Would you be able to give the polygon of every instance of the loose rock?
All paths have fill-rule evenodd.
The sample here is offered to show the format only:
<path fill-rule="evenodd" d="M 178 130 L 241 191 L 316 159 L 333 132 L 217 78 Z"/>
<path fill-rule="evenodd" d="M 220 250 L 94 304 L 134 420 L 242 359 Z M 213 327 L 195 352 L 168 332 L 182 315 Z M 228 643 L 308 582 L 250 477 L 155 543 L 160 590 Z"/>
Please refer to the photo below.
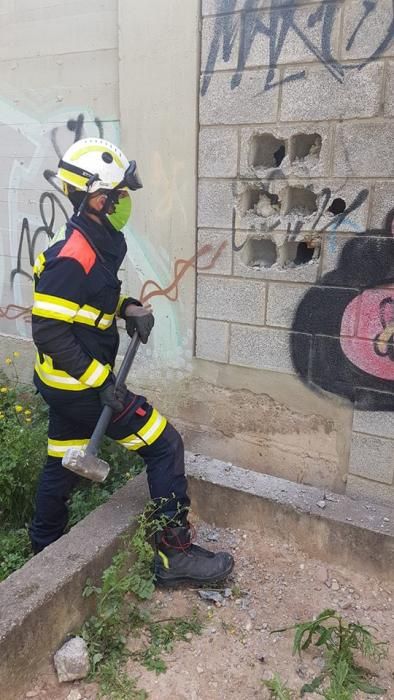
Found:
<path fill-rule="evenodd" d="M 75 637 L 63 645 L 54 655 L 54 663 L 58 676 L 59 682 L 67 682 L 84 678 L 89 674 L 89 657 L 86 642 L 80 637 Z"/>
<path fill-rule="evenodd" d="M 81 693 L 76 689 L 73 689 L 69 694 L 66 699 L 67 700 L 83 700 L 82 697 Z"/>

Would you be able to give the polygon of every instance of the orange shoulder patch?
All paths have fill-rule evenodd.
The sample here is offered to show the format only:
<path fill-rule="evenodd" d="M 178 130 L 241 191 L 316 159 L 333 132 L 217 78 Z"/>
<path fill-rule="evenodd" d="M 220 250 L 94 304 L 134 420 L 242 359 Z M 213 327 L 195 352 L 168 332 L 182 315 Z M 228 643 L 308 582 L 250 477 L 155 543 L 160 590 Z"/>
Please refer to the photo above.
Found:
<path fill-rule="evenodd" d="M 89 273 L 96 260 L 96 254 L 88 242 L 80 232 L 75 228 L 57 257 L 65 257 L 74 259 L 80 263 L 87 275 Z"/>

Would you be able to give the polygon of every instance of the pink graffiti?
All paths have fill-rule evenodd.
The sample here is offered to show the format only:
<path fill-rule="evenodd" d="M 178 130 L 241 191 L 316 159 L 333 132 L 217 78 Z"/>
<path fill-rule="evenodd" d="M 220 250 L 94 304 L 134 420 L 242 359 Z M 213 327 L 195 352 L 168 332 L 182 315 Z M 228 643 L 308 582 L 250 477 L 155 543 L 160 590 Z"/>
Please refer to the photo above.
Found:
<path fill-rule="evenodd" d="M 353 299 L 345 309 L 342 319 L 340 334 L 340 339 L 342 350 L 350 362 L 366 373 L 385 380 L 394 380 L 394 286 L 367 290 Z"/>

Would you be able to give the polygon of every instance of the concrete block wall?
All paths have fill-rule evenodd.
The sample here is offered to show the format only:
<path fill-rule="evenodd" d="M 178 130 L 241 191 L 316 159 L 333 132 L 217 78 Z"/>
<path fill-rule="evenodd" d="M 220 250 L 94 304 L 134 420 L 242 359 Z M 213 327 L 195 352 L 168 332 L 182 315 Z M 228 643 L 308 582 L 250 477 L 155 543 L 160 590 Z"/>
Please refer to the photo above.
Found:
<path fill-rule="evenodd" d="M 197 271 L 196 357 L 233 366 L 277 373 L 283 382 L 295 375 L 312 392 L 320 394 L 329 403 L 341 402 L 352 410 L 353 422 L 349 429 L 344 479 L 349 493 L 394 502 L 394 328 L 394 266 L 393 215 L 394 140 L 392 134 L 394 79 L 394 22 L 392 2 L 363 3 L 356 0 L 298 2 L 294 0 L 202 0 L 198 220 L 198 246 L 208 239 L 221 252 L 213 269 Z"/>

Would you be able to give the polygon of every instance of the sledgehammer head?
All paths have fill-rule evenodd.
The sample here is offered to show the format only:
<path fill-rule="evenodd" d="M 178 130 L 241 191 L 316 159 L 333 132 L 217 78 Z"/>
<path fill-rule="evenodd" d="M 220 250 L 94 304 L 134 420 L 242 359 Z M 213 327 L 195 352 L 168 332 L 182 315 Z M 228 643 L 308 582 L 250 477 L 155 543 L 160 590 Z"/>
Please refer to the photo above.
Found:
<path fill-rule="evenodd" d="M 83 450 L 76 448 L 70 448 L 67 451 L 62 460 L 62 465 L 66 468 L 83 477 L 96 482 L 104 482 L 110 470 L 109 465 L 103 460 L 92 454 L 88 454 Z"/>

